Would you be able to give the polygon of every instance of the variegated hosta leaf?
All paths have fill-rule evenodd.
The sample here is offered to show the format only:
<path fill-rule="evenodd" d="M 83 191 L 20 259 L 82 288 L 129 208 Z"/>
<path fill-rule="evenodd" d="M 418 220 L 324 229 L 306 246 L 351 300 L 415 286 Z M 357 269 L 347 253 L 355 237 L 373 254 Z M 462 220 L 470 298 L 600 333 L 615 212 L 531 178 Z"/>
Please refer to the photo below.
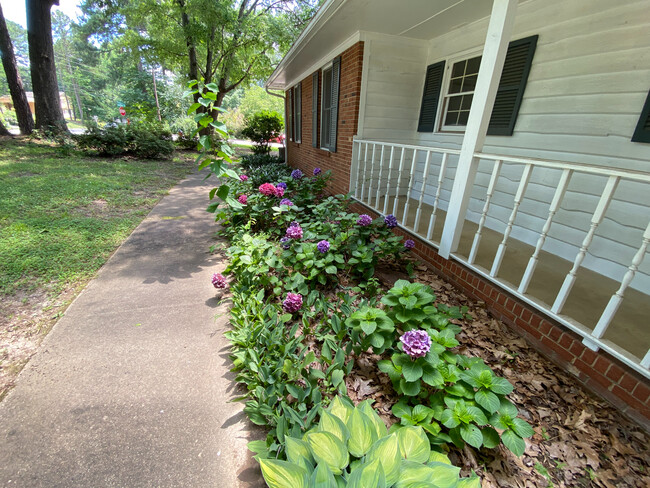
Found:
<path fill-rule="evenodd" d="M 308 488 L 308 472 L 303 468 L 286 461 L 273 460 L 269 459 L 261 459 L 260 464 L 263 476 L 267 484 L 271 488 Z"/>
<path fill-rule="evenodd" d="M 373 461 L 365 464 L 353 471 L 348 479 L 347 488 L 386 488 L 387 485 L 384 472 L 379 458 Z"/>
<path fill-rule="evenodd" d="M 374 427 L 377 434 L 377 439 L 381 439 L 387 435 L 387 429 L 384 423 L 377 413 L 372 407 L 369 400 L 365 400 L 356 407 L 359 409 L 370 419 Z"/>
<path fill-rule="evenodd" d="M 349 464 L 349 454 L 347 448 L 339 438 L 328 432 L 312 432 L 306 435 L 306 439 L 309 445 L 315 460 L 318 464 L 325 463 L 334 474 L 340 474 L 344 468 Z"/>
<path fill-rule="evenodd" d="M 348 420 L 347 425 L 350 435 L 347 444 L 350 454 L 359 458 L 365 455 L 374 443 L 378 440 L 376 432 L 372 421 L 356 407 L 352 412 Z"/>
<path fill-rule="evenodd" d="M 433 469 L 421 463 L 407 460 L 402 460 L 400 467 L 399 478 L 393 488 L 404 488 L 418 482 L 430 482 L 433 475 Z"/>
<path fill-rule="evenodd" d="M 435 462 L 429 462 L 426 466 L 433 468 L 433 474 L 429 481 L 441 488 L 454 488 L 459 478 L 460 468 L 443 463 Z"/>
<path fill-rule="evenodd" d="M 308 445 L 305 441 L 288 436 L 285 436 L 285 441 L 287 460 L 295 464 L 300 464 L 300 460 L 303 459 L 313 466 L 314 460 Z"/>
<path fill-rule="evenodd" d="M 349 430 L 344 422 L 339 418 L 333 414 L 327 411 L 322 411 L 318 427 L 320 431 L 332 433 L 344 443 L 346 443 L 350 436 Z"/>
<path fill-rule="evenodd" d="M 431 450 L 430 442 L 423 429 L 418 426 L 405 426 L 397 431 L 397 436 L 401 454 L 405 459 L 419 463 L 424 463 L 428 461 Z"/>
<path fill-rule="evenodd" d="M 371 462 L 377 459 L 381 462 L 386 479 L 387 486 L 391 486 L 398 480 L 400 465 L 402 459 L 400 454 L 399 445 L 396 432 L 375 442 L 366 456 L 366 462 Z"/>
<path fill-rule="evenodd" d="M 347 423 L 347 421 L 353 409 L 351 406 L 343 402 L 339 396 L 336 396 L 332 401 L 328 411 L 340 419 L 343 423 Z"/>
<path fill-rule="evenodd" d="M 326 464 L 319 464 L 316 468 L 312 474 L 310 481 L 310 488 L 337 488 L 337 483 L 333 473 Z"/>
<path fill-rule="evenodd" d="M 428 462 L 437 462 L 452 465 L 452 464 L 448 457 L 444 454 L 437 451 L 432 450 L 429 457 Z"/>

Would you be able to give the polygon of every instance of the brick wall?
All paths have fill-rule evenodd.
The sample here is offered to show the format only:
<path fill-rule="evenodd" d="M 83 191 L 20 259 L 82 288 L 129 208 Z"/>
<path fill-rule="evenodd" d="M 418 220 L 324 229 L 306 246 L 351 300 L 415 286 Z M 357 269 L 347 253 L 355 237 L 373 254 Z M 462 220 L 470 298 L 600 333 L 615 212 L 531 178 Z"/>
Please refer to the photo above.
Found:
<path fill-rule="evenodd" d="M 408 237 L 417 243 L 413 253 L 429 265 L 441 276 L 459 288 L 470 297 L 484 302 L 491 313 L 525 338 L 535 349 L 573 375 L 588 389 L 609 401 L 618 409 L 643 426 L 646 430 L 650 430 L 650 381 L 602 350 L 595 352 L 583 345 L 581 337 L 538 311 L 456 261 L 442 258 L 435 249 L 421 241 L 417 237 L 396 228 L 397 233 Z M 359 203 L 354 205 L 356 211 L 370 214 L 375 217 L 378 215 Z"/>
<path fill-rule="evenodd" d="M 311 174 L 314 168 L 319 167 L 324 171 L 332 169 L 333 177 L 330 183 L 330 192 L 335 193 L 347 193 L 349 189 L 350 169 L 352 157 L 353 137 L 357 134 L 364 42 L 359 42 L 341 53 L 341 67 L 337 130 L 337 145 L 335 153 L 312 146 L 312 74 L 302 80 L 302 102 L 301 107 L 302 139 L 300 144 L 287 140 L 287 160 L 289 165 L 300 168 L 307 174 Z M 318 90 L 319 96 L 318 106 L 320 111 L 321 86 Z M 322 83 L 322 72 L 319 76 L 319 84 Z M 317 144 L 320 146 L 320 136 Z"/>

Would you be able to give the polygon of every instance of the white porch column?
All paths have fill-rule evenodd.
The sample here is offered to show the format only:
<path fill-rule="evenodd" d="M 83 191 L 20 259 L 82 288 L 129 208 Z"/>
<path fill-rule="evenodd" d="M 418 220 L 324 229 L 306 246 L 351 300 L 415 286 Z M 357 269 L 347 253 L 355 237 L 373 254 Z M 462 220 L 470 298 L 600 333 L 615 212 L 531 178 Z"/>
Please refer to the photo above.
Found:
<path fill-rule="evenodd" d="M 475 90 L 455 176 L 447 214 L 440 243 L 439 254 L 446 259 L 457 249 L 472 189 L 474 184 L 478 162 L 473 155 L 482 150 L 504 62 L 514 23 L 517 4 L 517 0 L 494 0 Z"/>

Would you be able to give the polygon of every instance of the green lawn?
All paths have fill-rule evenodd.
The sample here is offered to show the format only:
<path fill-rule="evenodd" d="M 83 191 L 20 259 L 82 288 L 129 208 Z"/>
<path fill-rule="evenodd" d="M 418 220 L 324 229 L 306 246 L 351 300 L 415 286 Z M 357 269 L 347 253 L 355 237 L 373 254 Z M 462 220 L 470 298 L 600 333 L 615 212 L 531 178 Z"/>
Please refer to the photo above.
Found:
<path fill-rule="evenodd" d="M 3 140 L 0 144 L 0 296 L 12 294 L 21 289 L 30 290 L 45 286 L 54 293 L 92 277 L 115 249 L 131 232 L 148 213 L 153 206 L 174 184 L 193 170 L 193 158 L 156 161 L 128 159 L 110 159 L 88 158 L 75 153 L 67 154 L 60 149 L 48 145 L 16 140 Z"/>

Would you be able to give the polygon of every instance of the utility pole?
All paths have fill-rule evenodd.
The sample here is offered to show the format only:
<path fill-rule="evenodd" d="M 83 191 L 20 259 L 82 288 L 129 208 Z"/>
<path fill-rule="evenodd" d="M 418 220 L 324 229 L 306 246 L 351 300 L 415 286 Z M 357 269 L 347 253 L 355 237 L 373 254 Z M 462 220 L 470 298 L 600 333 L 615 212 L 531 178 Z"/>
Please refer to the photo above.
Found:
<path fill-rule="evenodd" d="M 152 66 L 152 70 L 153 84 L 155 98 L 157 110 L 158 117 L 159 121 L 162 121 L 157 91 L 156 82 L 155 71 L 155 67 Z"/>

